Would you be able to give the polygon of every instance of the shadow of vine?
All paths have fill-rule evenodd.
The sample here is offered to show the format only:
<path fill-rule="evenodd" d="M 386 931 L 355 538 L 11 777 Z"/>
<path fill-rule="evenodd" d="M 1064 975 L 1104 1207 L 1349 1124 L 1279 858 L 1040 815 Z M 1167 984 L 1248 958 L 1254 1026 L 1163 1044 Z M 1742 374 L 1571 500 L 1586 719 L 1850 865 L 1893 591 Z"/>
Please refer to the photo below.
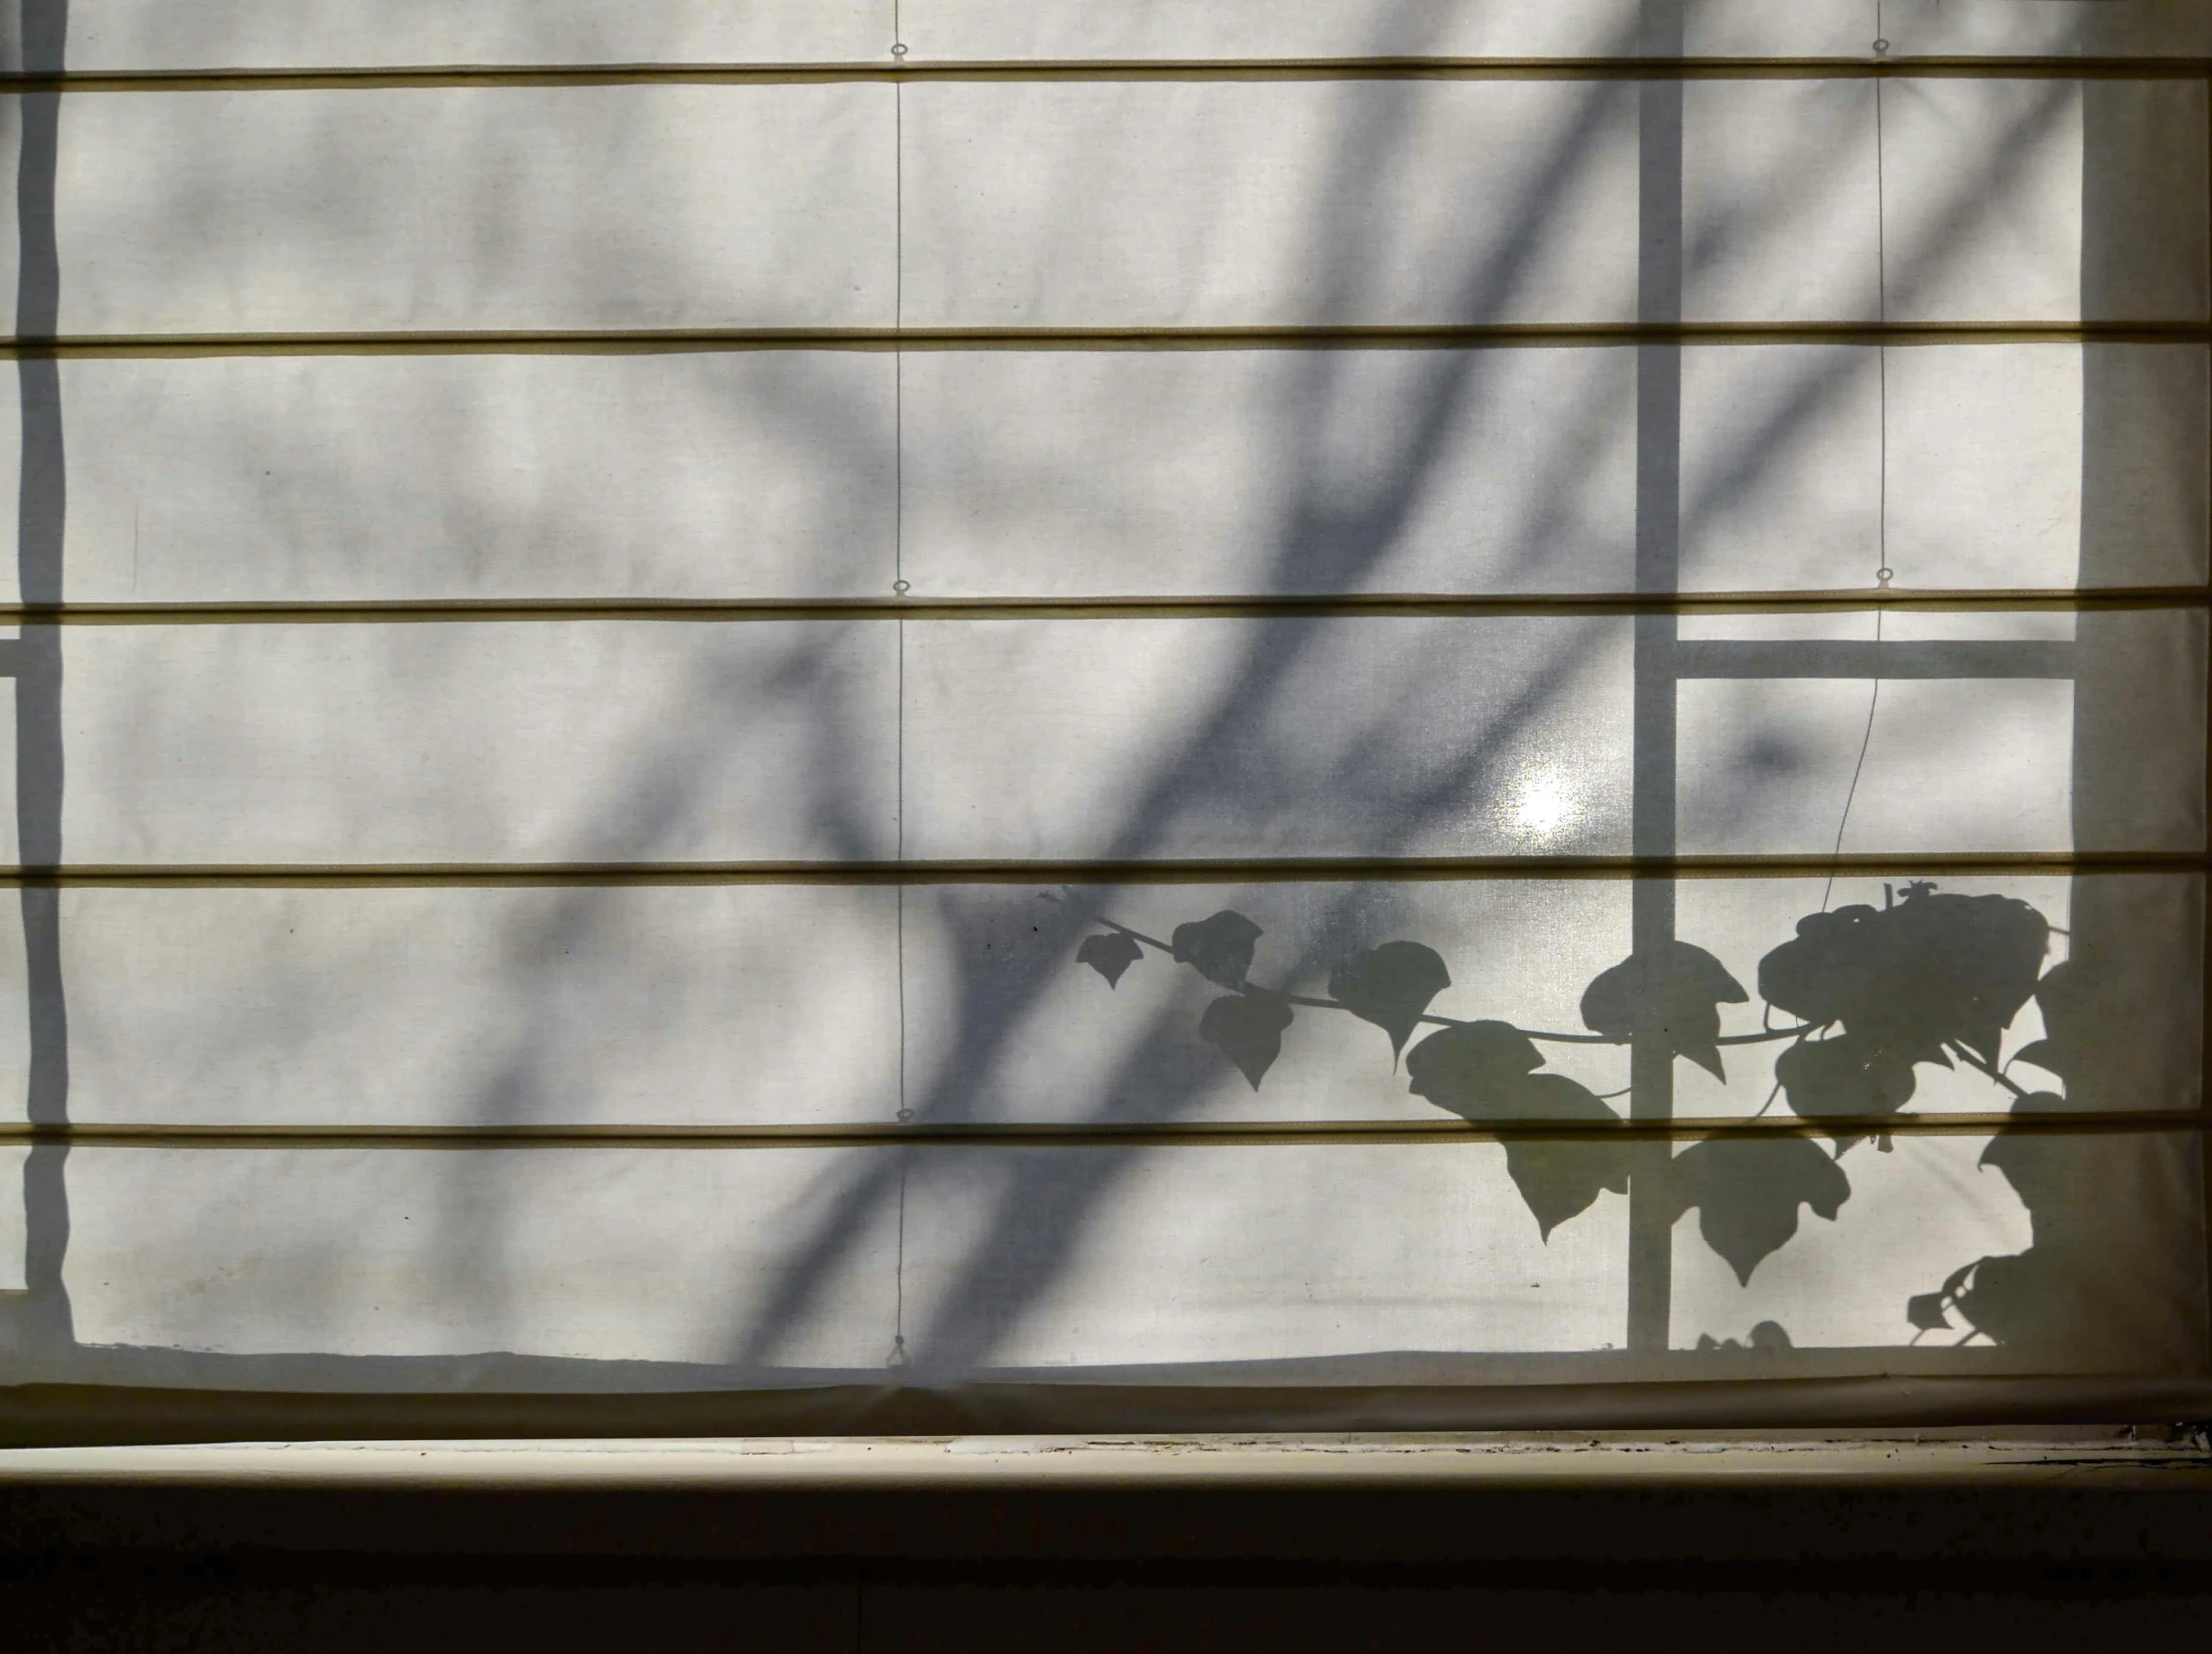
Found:
<path fill-rule="evenodd" d="M 1609 1191 L 1625 1195 L 1647 1161 L 1626 1142 L 1633 1129 L 1602 1095 L 1546 1066 L 1541 1044 L 1652 1043 L 1726 1081 L 1724 1048 L 1786 1041 L 1766 1105 L 1740 1122 L 1683 1130 L 1698 1139 L 1665 1161 L 1662 1210 L 1676 1217 L 1696 1210 L 1702 1238 L 1744 1283 L 1797 1234 L 1805 1209 L 1832 1222 L 1852 1193 L 1842 1158 L 1869 1138 L 1884 1152 L 1915 1093 L 1919 1065 L 1971 1068 L 2009 1099 L 2016 1126 L 1999 1132 L 1981 1160 L 2011 1182 L 2036 1221 L 2036 1246 L 2025 1255 L 1979 1259 L 1906 1307 L 1921 1332 L 1952 1328 L 1951 1314 L 1996 1344 L 2051 1339 L 2077 1319 L 2053 1300 L 2079 1297 L 2111 1261 L 2093 1215 L 2111 1172 L 2051 1128 L 2082 1125 L 2074 1093 L 2092 1084 L 2094 1048 L 2080 966 L 2066 962 L 2043 971 L 2053 930 L 2038 910 L 2010 896 L 1945 894 L 1930 880 L 1886 890 L 1883 908 L 1858 903 L 1807 915 L 1756 966 L 1760 999 L 1794 1025 L 1723 1034 L 1721 1008 L 1751 997 L 1718 958 L 1686 940 L 1623 960 L 1591 981 L 1579 1005 L 1584 1031 L 1563 1032 L 1434 1015 L 1429 1006 L 1453 979 L 1444 957 L 1421 941 L 1392 940 L 1342 956 L 1329 972 L 1327 996 L 1302 995 L 1252 979 L 1262 926 L 1232 909 L 1178 925 L 1164 941 L 1100 913 L 1074 956 L 1113 988 L 1151 955 L 1190 968 L 1222 992 L 1204 1007 L 1195 1034 L 1259 1092 L 1299 1011 L 1344 1012 L 1384 1033 L 1394 1067 L 1402 1056 L 1409 1091 L 1500 1141 L 1507 1171 L 1545 1240 Z M 2032 998 L 2043 1011 L 2047 1035 L 2005 1056 L 2003 1036 Z M 2059 1076 L 2066 1094 L 2028 1090 L 2006 1072 L 2016 1062 Z M 1753 1347 L 1788 1346 L 1787 1334 L 1773 1327 Z M 1779 1095 L 1788 1115 L 1761 1124 Z"/>

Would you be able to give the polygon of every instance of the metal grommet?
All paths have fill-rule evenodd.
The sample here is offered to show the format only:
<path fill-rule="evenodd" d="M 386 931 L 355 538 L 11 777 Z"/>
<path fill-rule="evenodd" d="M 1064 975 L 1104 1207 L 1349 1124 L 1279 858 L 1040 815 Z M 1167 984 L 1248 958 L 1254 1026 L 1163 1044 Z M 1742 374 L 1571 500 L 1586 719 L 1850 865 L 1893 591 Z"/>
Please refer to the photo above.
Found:
<path fill-rule="evenodd" d="M 890 48 L 891 55 L 903 57 L 908 53 L 908 47 L 903 43 L 894 43 Z"/>
<path fill-rule="evenodd" d="M 1873 51 L 1878 55 L 1886 54 L 1890 48 L 1890 42 L 1886 39 L 1877 39 L 1871 43 Z"/>
<path fill-rule="evenodd" d="M 913 1118 L 914 1112 L 911 1108 L 902 1107 L 897 1112 L 896 1117 L 899 1122 L 908 1122 Z"/>
<path fill-rule="evenodd" d="M 1881 588 L 1889 588 L 1894 577 L 1894 571 L 1886 566 L 1877 570 L 1877 585 Z"/>
<path fill-rule="evenodd" d="M 892 588 L 897 595 L 905 595 L 911 590 L 910 583 L 904 579 L 894 580 Z"/>

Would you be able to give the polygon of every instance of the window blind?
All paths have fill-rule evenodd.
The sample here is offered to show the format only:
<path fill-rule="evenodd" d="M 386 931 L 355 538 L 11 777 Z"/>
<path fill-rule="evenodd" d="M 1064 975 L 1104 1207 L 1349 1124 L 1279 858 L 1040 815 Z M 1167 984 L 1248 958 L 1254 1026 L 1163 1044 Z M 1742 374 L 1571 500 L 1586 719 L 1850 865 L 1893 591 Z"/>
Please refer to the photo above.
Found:
<path fill-rule="evenodd" d="M 1770 4 L 1081 4 L 1078 0 L 349 6 L 23 0 L 11 80 L 17 566 L 7 989 L 0 1368 L 10 1437 L 1863 1422 L 2200 1418 L 2212 1391 L 2204 1206 L 2210 18 L 2149 0 Z"/>

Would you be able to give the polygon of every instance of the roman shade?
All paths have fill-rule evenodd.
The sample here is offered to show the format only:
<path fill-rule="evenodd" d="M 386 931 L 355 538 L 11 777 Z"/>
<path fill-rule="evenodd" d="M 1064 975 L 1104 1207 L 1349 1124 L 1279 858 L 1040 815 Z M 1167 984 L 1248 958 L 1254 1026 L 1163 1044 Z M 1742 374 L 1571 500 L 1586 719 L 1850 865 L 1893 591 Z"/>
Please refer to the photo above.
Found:
<path fill-rule="evenodd" d="M 22 0 L 10 86 L 18 591 L 6 646 L 21 946 L 1 946 L 0 1124 L 0 1419 L 19 1441 L 127 1435 L 2162 1420 L 2212 1411 L 2204 1197 L 2212 13 L 2182 0 L 764 0 L 700 3 Z"/>

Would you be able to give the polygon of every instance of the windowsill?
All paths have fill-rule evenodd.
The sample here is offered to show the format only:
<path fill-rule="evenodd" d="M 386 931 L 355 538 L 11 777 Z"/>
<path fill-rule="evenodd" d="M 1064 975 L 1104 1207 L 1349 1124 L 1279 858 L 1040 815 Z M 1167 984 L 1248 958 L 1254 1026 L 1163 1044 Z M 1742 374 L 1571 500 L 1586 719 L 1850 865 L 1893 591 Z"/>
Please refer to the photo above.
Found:
<path fill-rule="evenodd" d="M 0 1485 L 82 1484 L 600 1487 L 730 1487 L 760 1490 L 856 1487 L 1064 1487 L 1381 1485 L 1769 1484 L 2168 1488 L 2212 1489 L 2212 1454 L 2201 1440 L 2126 1438 L 2108 1430 L 1971 1438 L 1814 1436 L 1762 1438 L 1670 1435 L 1194 1435 L 1110 1437 L 769 1438 L 691 1440 L 260 1443 L 0 1450 Z"/>

